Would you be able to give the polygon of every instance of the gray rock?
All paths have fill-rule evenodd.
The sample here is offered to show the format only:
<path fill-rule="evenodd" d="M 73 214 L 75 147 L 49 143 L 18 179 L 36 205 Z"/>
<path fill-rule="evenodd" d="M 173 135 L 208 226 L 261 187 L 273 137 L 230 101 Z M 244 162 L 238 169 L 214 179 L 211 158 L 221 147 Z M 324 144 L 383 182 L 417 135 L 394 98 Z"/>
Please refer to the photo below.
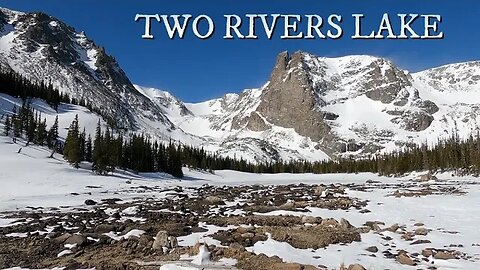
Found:
<path fill-rule="evenodd" d="M 417 263 L 406 254 L 407 253 L 401 252 L 396 258 L 397 261 L 402 264 L 411 266 L 415 266 L 416 264 Z"/>
<path fill-rule="evenodd" d="M 73 235 L 69 233 L 66 233 L 62 235 L 53 239 L 56 243 L 62 244 Z"/>
<path fill-rule="evenodd" d="M 343 218 L 340 221 L 340 226 L 343 228 L 348 229 L 353 228 L 353 227 L 348 220 L 347 220 Z"/>
<path fill-rule="evenodd" d="M 85 202 L 85 205 L 92 206 L 97 204 L 98 203 L 93 200 L 89 199 L 88 198 Z"/>
<path fill-rule="evenodd" d="M 178 243 L 177 238 L 173 236 L 169 236 L 168 239 L 168 244 L 170 245 L 167 247 L 172 249 L 178 247 Z"/>
<path fill-rule="evenodd" d="M 457 259 L 457 257 L 453 254 L 448 252 L 442 251 L 440 251 L 438 252 L 434 255 L 435 260 L 436 259 L 442 260 Z"/>
<path fill-rule="evenodd" d="M 152 248 L 156 250 L 161 250 L 163 246 L 164 247 L 169 247 L 169 243 L 168 234 L 166 231 L 159 231 L 156 236 L 155 240 L 153 243 Z"/>
<path fill-rule="evenodd" d="M 76 234 L 72 235 L 64 241 L 64 244 L 72 244 L 70 245 L 76 244 L 79 248 L 79 246 L 83 246 L 87 241 L 87 240 L 84 236 Z"/>
<path fill-rule="evenodd" d="M 359 264 L 354 264 L 350 265 L 347 269 L 348 270 L 366 270 L 366 268 Z"/>
<path fill-rule="evenodd" d="M 425 228 L 424 227 L 420 227 L 415 230 L 415 235 L 420 235 L 424 236 L 427 235 L 429 231 Z"/>
<path fill-rule="evenodd" d="M 116 226 L 108 224 L 102 224 L 95 227 L 94 232 L 98 234 L 108 233 L 109 232 L 114 231 L 116 230 Z"/>

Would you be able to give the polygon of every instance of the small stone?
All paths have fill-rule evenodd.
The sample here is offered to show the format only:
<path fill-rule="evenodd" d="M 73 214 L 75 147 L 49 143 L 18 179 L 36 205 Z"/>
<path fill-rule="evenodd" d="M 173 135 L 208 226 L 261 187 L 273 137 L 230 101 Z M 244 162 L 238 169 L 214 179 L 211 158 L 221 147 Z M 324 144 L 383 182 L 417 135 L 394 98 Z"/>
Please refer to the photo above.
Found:
<path fill-rule="evenodd" d="M 322 219 L 321 225 L 324 226 L 328 226 L 337 227 L 339 225 L 338 221 L 332 218 L 325 218 L 327 219 Z"/>
<path fill-rule="evenodd" d="M 369 227 L 373 230 L 377 232 L 381 231 L 381 229 L 379 225 L 379 224 L 383 224 L 384 226 L 384 223 L 380 223 L 375 221 L 367 221 L 364 225 Z"/>
<path fill-rule="evenodd" d="M 316 194 L 314 195 L 321 196 L 326 189 L 326 188 L 322 186 L 318 186 L 314 188 L 314 192 Z"/>
<path fill-rule="evenodd" d="M 430 173 L 426 173 L 428 174 L 422 175 L 420 176 L 418 180 L 421 181 L 425 181 L 438 180 L 438 178 Z"/>
<path fill-rule="evenodd" d="M 415 261 L 412 260 L 407 254 L 402 252 L 396 258 L 397 261 L 402 264 L 407 265 L 414 266 L 416 265 Z"/>
<path fill-rule="evenodd" d="M 347 220 L 343 218 L 340 221 L 340 226 L 345 229 L 349 229 L 353 227 L 348 220 Z"/>
<path fill-rule="evenodd" d="M 372 247 L 368 247 L 366 250 L 370 252 L 374 253 L 378 252 L 378 248 L 375 246 L 370 246 Z"/>
<path fill-rule="evenodd" d="M 413 242 L 409 245 L 425 244 L 430 243 L 432 242 L 429 240 L 417 240 Z"/>
<path fill-rule="evenodd" d="M 97 226 L 96 226 L 94 230 L 95 233 L 100 234 L 106 233 L 110 232 L 115 231 L 116 227 L 116 226 L 108 224 L 101 224 Z"/>
<path fill-rule="evenodd" d="M 209 196 L 205 198 L 205 201 L 210 204 L 224 204 L 224 202 L 221 197 L 215 196 Z"/>
<path fill-rule="evenodd" d="M 66 240 L 72 236 L 72 234 L 68 233 L 66 233 L 62 235 L 53 239 L 56 243 L 63 244 Z"/>
<path fill-rule="evenodd" d="M 419 227 L 424 226 L 424 223 L 418 222 L 414 224 L 415 227 Z"/>
<path fill-rule="evenodd" d="M 246 248 L 239 243 L 237 242 L 233 242 L 235 243 L 231 243 L 229 246 L 229 249 L 240 251 L 244 251 L 245 249 Z"/>
<path fill-rule="evenodd" d="M 418 228 L 415 231 L 415 235 L 420 235 L 424 236 L 428 234 L 428 230 L 426 228 L 422 227 Z"/>
<path fill-rule="evenodd" d="M 435 260 L 436 259 L 446 260 L 453 259 L 457 259 L 457 257 L 453 254 L 448 252 L 442 251 L 439 252 L 434 255 Z"/>
<path fill-rule="evenodd" d="M 178 243 L 177 238 L 173 236 L 169 236 L 168 239 L 168 247 L 172 249 L 178 247 Z"/>
<path fill-rule="evenodd" d="M 359 264 L 354 264 L 350 265 L 347 269 L 348 270 L 366 270 L 366 268 Z"/>
<path fill-rule="evenodd" d="M 408 232 L 404 234 L 400 237 L 406 241 L 412 241 L 414 236 L 414 234 L 410 232 Z"/>
<path fill-rule="evenodd" d="M 71 245 L 76 244 L 77 246 L 81 246 L 85 244 L 87 241 L 87 240 L 84 236 L 76 234 L 75 234 L 73 235 L 72 235 L 67 239 L 64 242 L 64 244 L 69 244 Z"/>
<path fill-rule="evenodd" d="M 399 229 L 399 225 L 397 224 L 393 224 L 393 225 L 386 229 L 386 230 L 391 232 L 395 232 Z"/>
<path fill-rule="evenodd" d="M 364 226 L 357 228 L 357 230 L 360 234 L 369 233 L 371 230 L 371 228 L 367 226 Z"/>
<path fill-rule="evenodd" d="M 93 200 L 89 199 L 87 199 L 84 203 L 86 204 L 84 205 L 92 206 L 97 204 L 98 203 Z"/>
<path fill-rule="evenodd" d="M 423 250 L 422 251 L 422 256 L 427 257 L 427 258 L 434 255 L 434 253 L 432 249 L 428 248 Z"/>
<path fill-rule="evenodd" d="M 305 223 L 303 224 L 307 223 L 312 224 L 317 223 L 317 219 L 315 217 L 309 216 L 304 216 L 306 215 L 302 216 L 302 223 Z"/>
<path fill-rule="evenodd" d="M 241 237 L 244 238 L 252 239 L 255 235 L 253 233 L 247 232 L 249 233 L 245 233 L 241 234 Z"/>

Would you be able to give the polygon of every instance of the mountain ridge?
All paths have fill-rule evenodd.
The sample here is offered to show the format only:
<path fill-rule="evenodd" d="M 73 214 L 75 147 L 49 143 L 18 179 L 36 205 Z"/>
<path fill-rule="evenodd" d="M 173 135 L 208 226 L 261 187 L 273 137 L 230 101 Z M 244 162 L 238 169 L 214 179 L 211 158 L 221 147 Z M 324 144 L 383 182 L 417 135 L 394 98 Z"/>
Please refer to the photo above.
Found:
<path fill-rule="evenodd" d="M 270 76 L 262 87 L 224 95 L 216 99 L 195 103 L 185 103 L 170 93 L 152 88 L 134 85 L 115 60 L 83 33 L 46 14 L 13 12 L 2 8 L 0 12 L 0 66 L 10 68 L 32 80 L 50 81 L 60 90 L 76 98 L 81 98 L 101 109 L 104 114 L 116 120 L 119 127 L 131 132 L 144 133 L 161 140 L 173 139 L 223 155 L 259 162 L 295 159 L 315 161 L 341 157 L 371 157 L 385 152 L 397 150 L 425 142 L 432 144 L 441 138 L 450 137 L 454 131 L 464 137 L 477 131 L 477 123 L 480 119 L 480 61 L 475 61 L 452 64 L 413 73 L 403 70 L 387 59 L 365 55 L 351 55 L 339 57 L 321 57 L 302 51 L 292 53 L 282 52 L 278 55 Z"/>

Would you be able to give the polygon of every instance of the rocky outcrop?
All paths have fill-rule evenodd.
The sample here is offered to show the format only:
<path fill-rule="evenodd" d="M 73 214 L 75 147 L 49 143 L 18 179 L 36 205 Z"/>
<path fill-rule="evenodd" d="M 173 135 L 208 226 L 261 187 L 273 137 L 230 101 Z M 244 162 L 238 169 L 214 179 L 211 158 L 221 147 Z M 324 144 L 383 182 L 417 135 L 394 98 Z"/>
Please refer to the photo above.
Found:
<path fill-rule="evenodd" d="M 291 56 L 287 52 L 283 52 L 277 58 L 275 66 L 270 78 L 270 83 L 263 92 L 261 99 L 263 100 L 258 107 L 257 112 L 268 120 L 272 124 L 288 128 L 293 128 L 300 134 L 311 138 L 317 141 L 329 135 L 330 127 L 325 123 L 323 114 L 317 110 L 317 101 L 312 83 L 307 72 L 307 68 L 303 62 L 303 57 L 302 53 L 296 53 Z"/>

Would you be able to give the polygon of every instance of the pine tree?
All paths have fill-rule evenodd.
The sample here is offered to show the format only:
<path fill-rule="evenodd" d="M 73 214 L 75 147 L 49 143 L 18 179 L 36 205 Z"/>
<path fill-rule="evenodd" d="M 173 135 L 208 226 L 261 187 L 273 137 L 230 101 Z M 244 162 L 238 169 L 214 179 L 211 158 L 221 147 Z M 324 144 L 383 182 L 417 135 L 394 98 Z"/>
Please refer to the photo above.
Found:
<path fill-rule="evenodd" d="M 43 146 L 44 143 L 47 137 L 46 124 L 46 119 L 44 119 L 44 121 L 39 123 L 37 126 L 37 128 L 35 138 L 35 143 L 41 146 Z"/>
<path fill-rule="evenodd" d="M 12 117 L 13 127 L 13 135 L 14 139 L 18 137 L 21 137 L 22 133 L 22 131 L 21 126 L 22 126 L 21 122 L 21 118 L 19 116 L 15 115 Z"/>
<path fill-rule="evenodd" d="M 90 135 L 88 135 L 88 138 L 86 142 L 85 149 L 85 160 L 88 162 L 92 162 L 92 140 Z"/>
<path fill-rule="evenodd" d="M 76 168 L 79 168 L 80 158 L 80 151 L 79 134 L 78 115 L 76 115 L 75 118 L 71 124 L 68 131 L 67 137 L 65 141 L 64 150 L 64 158 L 71 164 Z"/>
<path fill-rule="evenodd" d="M 11 122 L 10 117 L 11 116 L 7 115 L 4 128 L 4 132 L 5 136 L 9 136 L 11 128 Z"/>
<path fill-rule="evenodd" d="M 84 128 L 82 133 L 79 136 L 79 148 L 80 154 L 79 152 L 80 161 L 84 161 L 85 160 L 86 152 L 86 133 L 85 128 Z"/>
<path fill-rule="evenodd" d="M 47 144 L 49 148 L 53 148 L 56 146 L 58 137 L 58 114 L 55 119 L 54 123 L 51 127 L 48 132 L 47 139 Z"/>
<path fill-rule="evenodd" d="M 107 172 L 107 163 L 104 157 L 105 157 L 104 150 L 104 141 L 102 133 L 100 119 L 99 119 L 97 124 L 96 133 L 94 141 L 92 156 L 93 168 L 94 172 L 95 171 L 99 174 L 103 174 Z"/>

